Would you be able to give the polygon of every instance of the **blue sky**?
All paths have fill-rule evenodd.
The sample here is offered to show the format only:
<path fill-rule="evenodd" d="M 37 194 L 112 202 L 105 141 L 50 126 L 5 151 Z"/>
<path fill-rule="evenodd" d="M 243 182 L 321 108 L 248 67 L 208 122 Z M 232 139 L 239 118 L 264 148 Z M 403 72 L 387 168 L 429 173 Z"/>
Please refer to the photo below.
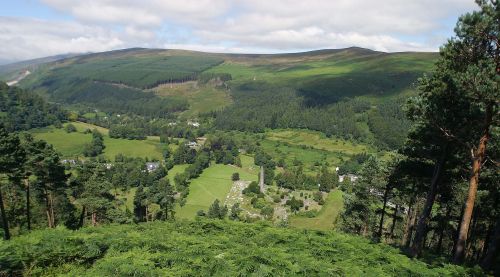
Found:
<path fill-rule="evenodd" d="M 317 0 L 140 0 L 0 0 L 0 58 L 0 62 L 14 61 L 66 53 L 94 52 L 133 47 L 176 48 L 216 52 L 275 53 L 358 46 L 386 52 L 405 51 L 437 51 L 440 45 L 453 35 L 453 28 L 459 15 L 477 8 L 472 0 Z"/>

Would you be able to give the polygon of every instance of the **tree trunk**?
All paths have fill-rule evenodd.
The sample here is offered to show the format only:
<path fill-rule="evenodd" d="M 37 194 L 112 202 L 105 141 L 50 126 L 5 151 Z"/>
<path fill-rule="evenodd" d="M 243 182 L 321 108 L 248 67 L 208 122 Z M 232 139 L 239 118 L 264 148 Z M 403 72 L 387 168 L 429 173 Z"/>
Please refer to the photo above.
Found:
<path fill-rule="evenodd" d="M 5 240 L 9 240 L 10 238 L 10 234 L 7 216 L 6 215 L 2 192 L 0 186 L 0 209 L 3 226 L 4 232 L 4 238 Z"/>
<path fill-rule="evenodd" d="M 466 244 L 466 249 L 464 253 L 464 258 L 466 258 L 472 255 L 472 254 L 475 250 L 475 246 L 473 242 L 475 241 L 477 230 L 476 230 L 478 219 L 478 214 L 480 214 L 480 210 L 479 209 L 475 209 L 472 216 L 471 223 L 469 227 L 468 235 L 467 239 L 469 242 L 467 246 Z"/>
<path fill-rule="evenodd" d="M 426 234 L 426 230 L 428 221 L 430 216 L 437 192 L 438 185 L 448 153 L 448 143 L 443 148 L 441 156 L 435 166 L 434 171 L 429 190 L 427 194 L 426 201 L 421 215 L 419 219 L 413 244 L 410 250 L 410 256 L 414 257 L 418 256 L 421 252 L 422 248 L 422 243 Z"/>
<path fill-rule="evenodd" d="M 444 231 L 446 227 L 443 222 L 441 222 L 440 227 L 439 236 L 437 245 L 436 249 L 439 254 L 442 250 L 442 244 L 444 236 Z M 450 216 L 451 216 L 451 210 L 452 210 L 450 206 L 447 206 L 445 221 L 448 221 Z"/>
<path fill-rule="evenodd" d="M 483 259 L 480 265 L 485 270 L 490 270 L 494 264 L 495 258 L 498 254 L 498 250 L 500 247 L 500 216 L 497 220 L 495 229 L 493 235 L 488 243 L 485 257 Z"/>
<path fill-rule="evenodd" d="M 485 156 L 487 144 L 490 137 L 490 133 L 489 131 L 492 120 L 493 104 L 487 104 L 485 117 L 484 132 L 480 139 L 477 150 L 472 150 L 472 170 L 470 178 L 467 199 L 465 203 L 465 209 L 459 229 L 455 252 L 453 259 L 453 263 L 459 264 L 463 261 L 469 226 L 473 212 L 478 186 L 480 172 Z"/>
<path fill-rule="evenodd" d="M 45 189 L 45 193 L 46 211 L 48 227 L 50 228 L 53 228 L 51 216 L 50 199 L 50 197 L 47 191 Z"/>
<path fill-rule="evenodd" d="M 92 211 L 91 217 L 92 225 L 94 228 L 97 224 L 97 215 L 95 211 L 93 213 Z"/>
<path fill-rule="evenodd" d="M 55 227 L 55 216 L 54 199 L 52 193 L 48 194 L 50 195 L 51 211 L 52 226 Z"/>
<path fill-rule="evenodd" d="M 84 207 L 83 205 L 82 210 L 79 221 L 79 228 L 82 228 L 84 225 L 86 210 L 85 205 Z"/>
<path fill-rule="evenodd" d="M 385 187 L 383 199 L 383 203 L 382 212 L 381 216 L 377 233 L 377 237 L 379 241 L 381 240 L 383 231 L 383 226 L 384 220 L 388 197 L 391 188 L 388 182 Z"/>
<path fill-rule="evenodd" d="M 389 237 L 391 240 L 392 241 L 393 236 L 395 228 L 397 221 L 397 216 L 399 208 L 399 205 L 396 205 L 393 216 L 392 220 L 392 224 L 390 230 Z"/>
<path fill-rule="evenodd" d="M 407 248 L 408 246 L 408 240 L 411 240 L 411 232 L 410 234 L 412 222 L 414 210 L 417 208 L 416 197 L 414 194 L 413 196 L 411 196 L 408 208 L 403 236 L 401 241 L 401 245 L 406 245 Z M 414 191 L 415 184 L 413 184 L 413 188 L 412 191 Z"/>
<path fill-rule="evenodd" d="M 362 231 L 362 235 L 365 237 L 367 236 L 368 232 L 368 222 L 365 221 L 364 224 Z"/>
<path fill-rule="evenodd" d="M 406 242 L 405 248 L 408 249 L 410 246 L 412 242 L 413 235 L 416 223 L 419 207 L 418 203 L 416 203 L 413 211 L 412 212 L 412 219 L 411 224 L 409 230 L 409 234 L 408 239 Z"/>
<path fill-rule="evenodd" d="M 31 215 L 30 196 L 30 184 L 28 179 L 27 178 L 23 181 L 25 182 L 26 198 L 26 211 L 27 225 L 27 229 L 30 230 L 31 230 Z"/>

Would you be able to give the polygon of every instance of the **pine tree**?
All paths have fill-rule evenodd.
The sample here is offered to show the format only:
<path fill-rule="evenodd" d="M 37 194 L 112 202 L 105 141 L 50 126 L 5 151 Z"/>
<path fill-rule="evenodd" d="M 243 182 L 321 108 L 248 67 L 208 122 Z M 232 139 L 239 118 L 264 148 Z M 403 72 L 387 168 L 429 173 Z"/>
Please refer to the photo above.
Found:
<path fill-rule="evenodd" d="M 56 202 L 58 197 L 66 194 L 65 189 L 68 187 L 66 182 L 69 176 L 65 173 L 65 169 L 60 160 L 59 156 L 52 146 L 45 143 L 41 143 L 44 147 L 42 150 L 43 159 L 38 162 L 34 172 L 37 180 L 34 184 L 34 188 L 41 196 L 45 203 L 48 228 L 54 228 L 56 225 Z"/>
<path fill-rule="evenodd" d="M 382 204 L 378 195 L 385 183 L 384 180 L 384 176 L 379 162 L 372 156 L 364 165 L 360 173 L 360 178 L 353 187 L 353 194 L 344 193 L 344 198 L 345 206 L 344 211 L 341 216 L 343 221 L 342 228 L 347 231 L 352 232 L 366 236 L 374 232 L 376 223 L 376 207 Z"/>
<path fill-rule="evenodd" d="M 211 205 L 209 208 L 207 215 L 207 217 L 211 218 L 224 219 L 228 211 L 228 210 L 227 206 L 222 206 L 221 207 L 220 202 L 217 198 Z"/>
<path fill-rule="evenodd" d="M 25 153 L 21 147 L 19 137 L 15 134 L 9 134 L 6 130 L 2 124 L 0 124 L 0 174 L 9 177 L 18 176 L 21 174 L 23 165 L 25 160 Z M 9 221 L 6 214 L 4 201 L 2 191 L 2 184 L 0 184 L 0 215 L 2 220 L 4 232 L 4 239 L 8 240 L 10 237 Z"/>
<path fill-rule="evenodd" d="M 153 183 L 153 184 L 149 189 L 147 194 L 152 203 L 158 204 L 163 211 L 163 217 L 165 220 L 174 218 L 175 210 L 174 212 L 175 198 L 175 192 L 170 184 L 168 179 L 164 178 Z"/>
<path fill-rule="evenodd" d="M 108 211 L 114 208 L 113 204 L 114 196 L 109 192 L 112 186 L 105 176 L 106 172 L 106 168 L 102 165 L 98 164 L 94 168 L 89 178 L 83 181 L 84 192 L 80 195 L 79 202 L 85 210 L 91 217 L 91 222 L 92 226 L 96 226 L 101 221 L 108 219 L 107 215 Z"/>
<path fill-rule="evenodd" d="M 466 131 L 465 137 L 470 149 L 472 166 L 466 203 L 464 213 L 460 225 L 454 255 L 454 263 L 460 263 L 464 257 L 467 237 L 478 188 L 481 168 L 486 158 L 487 144 L 491 137 L 491 126 L 498 126 L 499 120 L 498 106 L 500 97 L 500 5 L 498 1 L 487 2 L 483 0 L 477 0 L 481 10 L 462 16 L 455 30 L 457 37 L 446 44 L 442 51 L 443 59 L 447 62 L 453 81 L 457 86 L 456 96 L 469 103 L 471 107 L 467 118 L 469 122 L 464 131 Z"/>

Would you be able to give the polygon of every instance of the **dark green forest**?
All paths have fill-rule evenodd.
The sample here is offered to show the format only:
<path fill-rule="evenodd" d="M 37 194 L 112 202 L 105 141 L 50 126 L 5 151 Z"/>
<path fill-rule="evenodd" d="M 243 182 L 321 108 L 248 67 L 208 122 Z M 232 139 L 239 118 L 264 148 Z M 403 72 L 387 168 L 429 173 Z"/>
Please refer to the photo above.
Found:
<path fill-rule="evenodd" d="M 31 92 L 25 91 L 16 87 L 9 87 L 4 83 L 0 82 L 0 122 L 2 122 L 5 128 L 10 131 L 20 131 L 43 127 L 54 124 L 59 125 L 68 118 L 68 113 L 57 105 L 47 103 L 42 97 L 32 94 Z"/>

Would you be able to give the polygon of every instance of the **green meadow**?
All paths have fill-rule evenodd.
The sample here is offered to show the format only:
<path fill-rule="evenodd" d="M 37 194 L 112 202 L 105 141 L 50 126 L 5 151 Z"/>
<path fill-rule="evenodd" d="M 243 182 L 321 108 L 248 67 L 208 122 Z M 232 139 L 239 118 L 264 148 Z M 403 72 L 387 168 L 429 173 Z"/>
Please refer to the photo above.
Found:
<path fill-rule="evenodd" d="M 205 169 L 201 175 L 197 178 L 192 180 L 189 187 L 189 194 L 186 203 L 183 207 L 177 207 L 176 212 L 176 217 L 181 218 L 194 218 L 197 211 L 202 210 L 207 211 L 210 205 L 218 198 L 223 203 L 232 185 L 231 175 L 236 172 L 240 174 L 240 179 L 247 181 L 257 181 L 258 178 L 256 174 L 252 174 L 243 168 L 239 168 L 231 165 L 213 164 L 209 168 Z"/>
<path fill-rule="evenodd" d="M 343 199 L 341 190 L 336 189 L 329 193 L 324 204 L 316 217 L 310 218 L 302 216 L 297 216 L 295 215 L 290 217 L 289 222 L 290 225 L 299 228 L 311 229 L 316 230 L 332 230 L 335 226 L 336 221 L 342 209 L 343 205 Z"/>
<path fill-rule="evenodd" d="M 112 160 L 118 154 L 122 154 L 126 156 L 155 159 L 162 160 L 162 150 L 164 146 L 161 145 L 158 137 L 149 137 L 145 140 L 132 140 L 109 138 L 107 129 L 93 125 L 79 122 L 74 123 L 78 131 L 73 133 L 68 133 L 63 129 L 59 129 L 51 127 L 33 130 L 31 132 L 35 138 L 44 140 L 53 145 L 56 150 L 64 157 L 71 157 L 82 156 L 83 147 L 91 141 L 91 135 L 82 133 L 87 129 L 98 129 L 104 136 L 104 143 L 106 147 L 104 150 L 104 157 Z"/>
<path fill-rule="evenodd" d="M 305 130 L 294 130 L 288 129 L 286 130 L 272 130 L 266 133 L 266 138 L 273 141 L 281 141 L 296 146 L 303 146 L 303 145 L 317 149 L 332 152 L 340 152 L 347 155 L 359 154 L 365 152 L 374 152 L 377 150 L 368 145 L 346 140 L 333 138 L 327 138 L 323 133 L 315 131 Z"/>
<path fill-rule="evenodd" d="M 189 109 L 179 114 L 183 118 L 194 118 L 199 114 L 222 109 L 232 103 L 231 96 L 227 90 L 210 85 L 198 85 L 197 82 L 191 81 L 191 82 L 172 84 L 161 85 L 153 89 L 154 93 L 159 96 L 169 96 L 188 100 L 189 105 Z"/>

